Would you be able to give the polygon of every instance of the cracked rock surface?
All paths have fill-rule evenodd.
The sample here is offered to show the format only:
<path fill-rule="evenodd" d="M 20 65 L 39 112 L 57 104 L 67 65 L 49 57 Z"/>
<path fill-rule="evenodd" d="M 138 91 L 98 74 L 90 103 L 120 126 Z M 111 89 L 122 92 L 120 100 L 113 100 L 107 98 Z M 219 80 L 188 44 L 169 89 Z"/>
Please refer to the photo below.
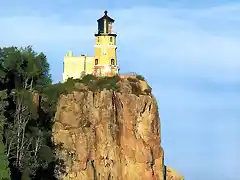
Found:
<path fill-rule="evenodd" d="M 156 100 L 152 95 L 141 95 L 137 96 L 129 93 L 115 92 L 107 90 L 95 93 L 90 91 L 82 92 L 74 92 L 70 94 L 61 96 L 59 100 L 53 128 L 53 138 L 54 144 L 58 146 L 57 155 L 63 162 L 64 166 L 62 171 L 59 171 L 59 179 L 68 180 L 164 180 L 164 173 L 163 150 L 160 145 L 161 143 L 160 122 Z"/>

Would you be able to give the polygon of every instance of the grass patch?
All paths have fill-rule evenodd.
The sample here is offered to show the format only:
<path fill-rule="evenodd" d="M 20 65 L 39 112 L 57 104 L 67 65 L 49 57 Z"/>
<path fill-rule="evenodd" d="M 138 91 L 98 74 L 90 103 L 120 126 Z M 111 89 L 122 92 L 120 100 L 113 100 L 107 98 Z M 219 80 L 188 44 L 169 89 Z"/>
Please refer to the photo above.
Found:
<path fill-rule="evenodd" d="M 138 75 L 135 77 L 139 80 L 145 81 L 145 79 L 142 75 Z"/>
<path fill-rule="evenodd" d="M 119 92 L 120 88 L 116 85 L 120 80 L 120 76 L 106 77 L 98 77 L 91 75 L 87 75 L 80 79 L 75 79 L 69 78 L 66 82 L 49 85 L 42 88 L 40 93 L 45 100 L 43 101 L 48 104 L 43 105 L 47 108 L 51 108 L 54 112 L 55 111 L 56 105 L 61 94 L 68 94 L 74 91 L 81 91 L 79 92 L 88 91 L 97 92 L 101 91 L 105 89 Z M 142 94 L 141 89 L 138 82 L 140 80 L 144 80 L 144 79 L 141 75 L 137 75 L 137 78 L 127 78 L 132 88 L 132 94 L 134 94 L 138 96 Z M 79 83 L 85 88 L 80 88 L 75 85 Z M 151 92 L 151 87 L 149 90 L 145 90 L 145 93 L 150 94 Z"/>
<path fill-rule="evenodd" d="M 117 83 L 120 79 L 119 76 L 115 76 L 111 77 L 105 77 L 99 78 L 94 82 L 91 84 L 94 85 L 90 90 L 94 92 L 96 91 L 100 91 L 104 89 L 109 90 L 118 91 Z"/>
<path fill-rule="evenodd" d="M 42 96 L 46 98 L 48 102 L 47 101 L 48 107 L 46 108 L 55 108 L 57 102 L 60 96 L 61 95 L 70 93 L 74 91 L 85 91 L 75 87 L 76 83 L 80 83 L 87 87 L 88 90 L 95 92 L 105 90 L 103 89 L 109 90 L 118 91 L 117 83 L 120 79 L 119 76 L 107 77 L 96 77 L 92 75 L 87 75 L 80 79 L 75 79 L 69 78 L 66 82 L 62 83 L 53 84 L 42 88 L 40 94 L 41 92 Z"/>

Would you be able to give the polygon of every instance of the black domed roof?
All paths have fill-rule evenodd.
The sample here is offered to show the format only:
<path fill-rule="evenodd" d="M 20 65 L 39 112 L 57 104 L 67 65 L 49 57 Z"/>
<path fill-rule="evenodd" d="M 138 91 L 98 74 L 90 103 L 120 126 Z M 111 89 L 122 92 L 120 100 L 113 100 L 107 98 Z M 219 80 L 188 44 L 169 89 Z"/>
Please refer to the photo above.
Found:
<path fill-rule="evenodd" d="M 99 21 L 103 21 L 105 19 L 110 22 L 114 22 L 114 19 L 110 18 L 112 17 L 109 17 L 107 13 L 109 12 L 106 10 L 104 12 L 104 16 L 97 20 L 99 23 Z"/>

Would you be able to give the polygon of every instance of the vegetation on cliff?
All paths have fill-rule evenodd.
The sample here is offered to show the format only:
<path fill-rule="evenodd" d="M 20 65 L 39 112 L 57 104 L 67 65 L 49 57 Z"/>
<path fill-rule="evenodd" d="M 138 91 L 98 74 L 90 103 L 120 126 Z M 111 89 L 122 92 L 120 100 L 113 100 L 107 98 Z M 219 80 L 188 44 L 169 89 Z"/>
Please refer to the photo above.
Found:
<path fill-rule="evenodd" d="M 56 84 L 51 85 L 47 85 L 40 90 L 42 95 L 47 99 L 47 102 L 53 111 L 55 110 L 56 104 L 60 96 L 61 95 L 70 93 L 74 91 L 79 91 L 83 92 L 87 91 L 98 92 L 104 90 L 104 89 L 117 92 L 120 92 L 122 87 L 121 88 L 120 84 L 122 80 L 118 75 L 111 77 L 96 77 L 92 75 L 87 75 L 80 79 L 75 79 L 69 78 L 66 82 L 62 83 L 60 82 Z M 143 77 L 141 75 L 137 75 L 136 78 L 131 77 L 127 78 L 129 85 L 130 85 L 132 94 L 134 94 L 138 96 L 142 94 L 151 94 L 151 87 L 148 86 L 143 93 L 141 88 L 139 85 L 139 81 L 145 81 Z"/>
<path fill-rule="evenodd" d="M 0 179 L 4 180 L 11 179 L 34 180 L 49 179 L 55 179 L 54 172 L 55 166 L 59 165 L 60 159 L 55 159 L 54 150 L 51 140 L 52 120 L 54 116 L 56 108 L 56 104 L 60 95 L 70 93 L 74 91 L 91 91 L 96 92 L 105 89 L 113 91 L 121 91 L 122 89 L 120 81 L 124 81 L 119 76 L 98 78 L 91 75 L 86 75 L 80 80 L 69 79 L 64 83 L 52 84 L 51 76 L 49 73 L 49 65 L 46 56 L 42 53 L 36 52 L 30 46 L 22 48 L 12 47 L 0 48 L 0 159 Z M 136 78 L 127 78 L 128 84 L 132 93 L 138 95 L 145 93 L 151 93 L 151 88 L 146 89 L 142 92 L 138 82 L 145 80 L 143 77 L 138 75 Z M 41 97 L 41 106 L 37 103 Z"/>

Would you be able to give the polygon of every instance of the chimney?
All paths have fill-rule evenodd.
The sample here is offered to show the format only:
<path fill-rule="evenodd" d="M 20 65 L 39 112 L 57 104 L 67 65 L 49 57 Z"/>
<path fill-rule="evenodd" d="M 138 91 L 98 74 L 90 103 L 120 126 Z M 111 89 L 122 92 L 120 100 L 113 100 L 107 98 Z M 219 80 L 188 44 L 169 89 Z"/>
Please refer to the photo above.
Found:
<path fill-rule="evenodd" d="M 69 51 L 68 54 L 68 56 L 73 56 L 73 52 L 71 51 Z"/>

